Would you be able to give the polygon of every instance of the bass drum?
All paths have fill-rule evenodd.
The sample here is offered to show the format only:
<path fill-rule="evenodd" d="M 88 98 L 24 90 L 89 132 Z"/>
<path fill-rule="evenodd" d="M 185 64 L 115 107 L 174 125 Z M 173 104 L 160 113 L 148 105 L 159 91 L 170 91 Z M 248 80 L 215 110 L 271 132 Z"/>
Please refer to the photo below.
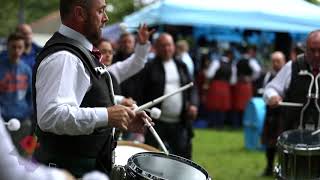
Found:
<path fill-rule="evenodd" d="M 278 138 L 277 146 L 278 148 L 279 160 L 278 164 L 275 169 L 276 174 L 278 179 L 303 180 L 311 180 L 320 179 L 320 134 L 314 135 L 310 134 L 314 131 L 308 130 L 290 130 L 282 133 Z"/>
<path fill-rule="evenodd" d="M 211 180 L 206 170 L 200 166 L 190 160 L 178 156 L 172 155 L 167 155 L 163 153 L 146 152 L 144 153 L 140 153 L 136 154 L 129 158 L 128 162 L 126 166 L 126 180 Z"/>

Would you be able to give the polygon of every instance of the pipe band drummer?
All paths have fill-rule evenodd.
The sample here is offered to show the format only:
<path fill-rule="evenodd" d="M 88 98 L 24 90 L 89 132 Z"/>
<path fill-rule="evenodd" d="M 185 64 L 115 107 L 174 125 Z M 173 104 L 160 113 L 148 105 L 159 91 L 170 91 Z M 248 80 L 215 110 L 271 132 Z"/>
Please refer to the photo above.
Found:
<path fill-rule="evenodd" d="M 112 81 L 108 72 L 101 63 L 101 54 L 94 45 L 101 37 L 101 29 L 108 20 L 106 13 L 106 4 L 104 0 L 91 0 L 87 1 L 67 0 L 60 0 L 60 12 L 62 24 L 59 29 L 46 44 L 42 51 L 38 55 L 33 74 L 33 103 L 37 120 L 37 125 L 35 131 L 40 144 L 34 155 L 36 160 L 41 163 L 59 168 L 65 169 L 70 172 L 76 177 L 79 178 L 89 171 L 97 170 L 109 174 L 111 170 L 112 162 L 112 150 L 116 147 L 112 134 L 112 128 L 115 127 L 125 131 L 129 131 L 142 133 L 145 131 L 143 117 L 151 122 L 151 118 L 147 116 L 145 112 L 134 112 L 131 108 L 120 105 L 115 105 Z M 138 31 L 140 43 L 142 46 L 147 43 L 151 33 L 146 25 L 142 25 Z M 141 56 L 147 58 L 147 53 Z M 149 48 L 148 45 L 143 48 Z"/>
<path fill-rule="evenodd" d="M 319 72 L 320 62 L 320 30 L 316 30 L 309 33 L 306 42 L 306 49 L 305 54 L 298 55 L 297 60 L 287 62 L 286 64 L 280 71 L 272 81 L 267 85 L 263 96 L 266 102 L 269 106 L 274 107 L 278 106 L 280 101 L 290 102 L 294 102 L 299 103 L 306 104 L 309 87 L 311 80 L 310 76 L 303 75 L 299 74 L 300 71 L 304 71 L 312 73 L 315 78 Z M 298 128 L 299 124 L 300 118 L 301 107 L 287 107 L 283 109 L 285 110 L 284 115 L 285 116 L 283 124 L 284 131 Z M 304 114 L 304 120 L 303 118 L 304 128 L 314 130 L 317 126 L 318 116 L 319 114 L 317 110 L 315 105 L 314 100 L 311 99 L 309 106 Z M 315 84 L 312 89 L 313 97 L 315 92 Z"/>

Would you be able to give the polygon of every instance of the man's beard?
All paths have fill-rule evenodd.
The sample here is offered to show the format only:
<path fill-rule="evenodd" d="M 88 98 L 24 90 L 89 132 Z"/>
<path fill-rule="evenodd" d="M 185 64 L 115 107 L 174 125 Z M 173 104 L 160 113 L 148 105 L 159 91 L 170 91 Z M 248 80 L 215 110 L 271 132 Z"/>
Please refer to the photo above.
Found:
<path fill-rule="evenodd" d="M 100 28 L 96 31 L 90 27 L 94 27 L 96 25 L 93 25 L 92 21 L 89 20 L 85 22 L 85 26 L 86 32 L 85 31 L 86 37 L 92 44 L 95 44 L 101 37 L 101 30 Z"/>

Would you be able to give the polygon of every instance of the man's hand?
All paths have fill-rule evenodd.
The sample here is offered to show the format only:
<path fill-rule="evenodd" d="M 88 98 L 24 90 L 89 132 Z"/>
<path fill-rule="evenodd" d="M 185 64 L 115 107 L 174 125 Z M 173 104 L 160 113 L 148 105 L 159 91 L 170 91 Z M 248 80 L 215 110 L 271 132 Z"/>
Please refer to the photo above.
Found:
<path fill-rule="evenodd" d="M 155 29 L 153 29 L 150 31 L 149 32 L 148 27 L 146 24 L 142 24 L 144 25 L 140 26 L 138 33 L 138 42 L 141 44 L 146 44 L 148 41 L 150 37 L 155 31 Z"/>
<path fill-rule="evenodd" d="M 279 104 L 282 100 L 283 99 L 279 96 L 273 96 L 269 99 L 268 104 L 269 106 L 273 108 L 278 106 Z"/>
<path fill-rule="evenodd" d="M 137 111 L 135 118 L 131 122 L 128 127 L 128 131 L 138 133 L 144 133 L 145 129 L 145 124 L 143 119 L 144 119 L 148 120 L 151 124 L 152 125 L 153 125 L 152 120 L 144 111 L 139 111 L 138 113 Z"/>
<path fill-rule="evenodd" d="M 132 98 L 125 98 L 121 101 L 121 105 L 132 108 L 135 103 L 136 105 L 136 100 L 135 102 Z"/>
<path fill-rule="evenodd" d="M 194 105 L 190 105 L 188 109 L 188 116 L 189 116 L 191 120 L 195 120 L 197 116 L 198 112 L 198 108 L 195 106 Z"/>
<path fill-rule="evenodd" d="M 120 105 L 115 105 L 107 108 L 108 114 L 108 124 L 109 126 L 118 128 L 127 132 L 129 124 L 135 119 L 136 115 L 134 111 L 127 107 Z"/>

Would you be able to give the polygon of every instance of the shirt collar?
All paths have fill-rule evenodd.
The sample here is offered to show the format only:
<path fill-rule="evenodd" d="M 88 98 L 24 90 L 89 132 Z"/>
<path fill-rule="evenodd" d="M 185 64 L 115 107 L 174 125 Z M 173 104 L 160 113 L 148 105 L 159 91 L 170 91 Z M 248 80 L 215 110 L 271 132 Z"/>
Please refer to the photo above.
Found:
<path fill-rule="evenodd" d="M 78 32 L 74 30 L 69 27 L 62 24 L 61 24 L 59 29 L 59 33 L 60 33 L 65 36 L 72 39 L 77 41 L 81 43 L 84 47 L 90 51 L 92 51 L 93 47 L 92 43 L 90 43 L 90 42 L 85 36 Z"/>

